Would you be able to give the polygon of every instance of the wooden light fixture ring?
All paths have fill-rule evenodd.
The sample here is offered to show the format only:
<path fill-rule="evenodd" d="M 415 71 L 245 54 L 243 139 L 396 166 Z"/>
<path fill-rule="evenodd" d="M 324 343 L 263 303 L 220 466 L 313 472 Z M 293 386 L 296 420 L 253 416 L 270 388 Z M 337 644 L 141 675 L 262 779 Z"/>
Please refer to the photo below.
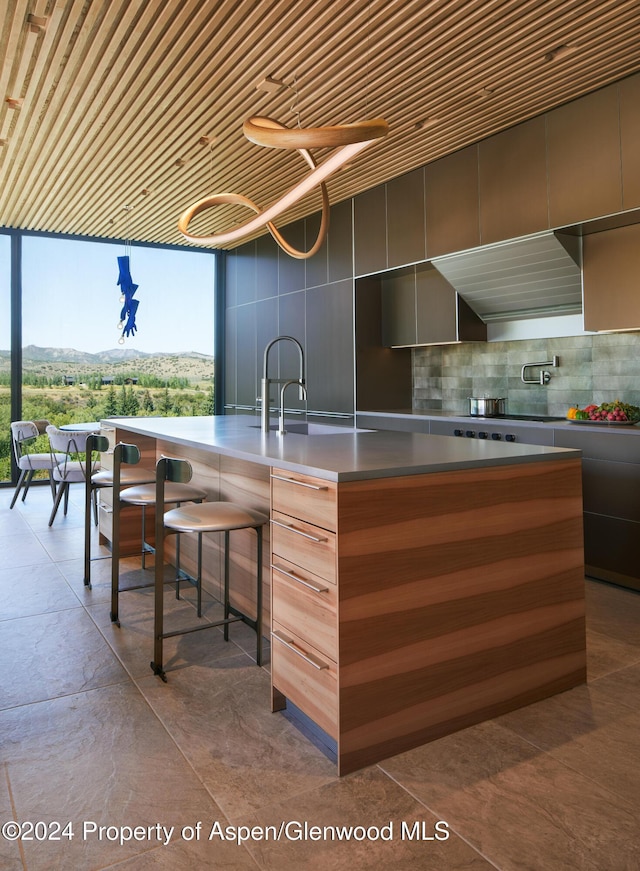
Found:
<path fill-rule="evenodd" d="M 317 253 L 323 243 L 329 228 L 330 205 L 325 179 L 355 155 L 388 132 L 387 123 L 380 119 L 353 124 L 321 128 L 291 129 L 270 118 L 255 116 L 244 122 L 243 128 L 246 138 L 263 146 L 296 149 L 311 168 L 311 173 L 267 209 L 262 210 L 251 200 L 243 195 L 230 193 L 216 194 L 198 201 L 183 213 L 178 222 L 178 229 L 186 238 L 199 244 L 219 245 L 238 240 L 260 228 L 266 226 L 278 245 L 289 255 L 298 259 L 306 259 Z M 321 187 L 322 201 L 322 216 L 318 235 L 312 247 L 306 253 L 293 248 L 283 237 L 271 220 L 283 212 L 308 193 L 317 185 Z M 218 204 L 240 204 L 252 210 L 258 216 L 229 231 L 209 236 L 199 236 L 188 232 L 189 223 L 198 214 Z M 340 149 L 320 166 L 317 166 L 307 147 L 336 147 Z"/>

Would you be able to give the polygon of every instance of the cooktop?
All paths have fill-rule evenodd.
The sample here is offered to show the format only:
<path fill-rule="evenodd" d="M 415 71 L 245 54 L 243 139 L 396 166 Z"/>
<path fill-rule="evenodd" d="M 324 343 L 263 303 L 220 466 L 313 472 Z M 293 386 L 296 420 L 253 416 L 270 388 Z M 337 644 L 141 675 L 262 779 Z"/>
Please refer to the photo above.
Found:
<path fill-rule="evenodd" d="M 565 419 L 564 417 L 528 414 L 506 414 L 490 416 L 483 416 L 466 414 L 465 417 L 475 419 L 486 421 L 520 421 L 541 422 L 560 421 Z"/>

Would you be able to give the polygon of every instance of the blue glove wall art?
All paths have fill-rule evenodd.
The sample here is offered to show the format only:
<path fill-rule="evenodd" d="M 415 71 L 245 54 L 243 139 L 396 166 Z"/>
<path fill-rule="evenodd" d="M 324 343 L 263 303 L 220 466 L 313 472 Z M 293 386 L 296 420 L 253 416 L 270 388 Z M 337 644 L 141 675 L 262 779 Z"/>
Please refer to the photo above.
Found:
<path fill-rule="evenodd" d="M 125 337 L 133 336 L 137 329 L 135 321 L 136 312 L 139 304 L 139 300 L 134 300 L 133 297 L 139 285 L 134 284 L 130 272 L 130 263 L 129 256 L 121 256 L 117 258 L 119 270 L 119 277 L 117 283 L 121 287 L 123 304 L 120 315 L 120 322 L 117 327 L 122 329 L 122 334 L 118 344 L 123 344 Z"/>

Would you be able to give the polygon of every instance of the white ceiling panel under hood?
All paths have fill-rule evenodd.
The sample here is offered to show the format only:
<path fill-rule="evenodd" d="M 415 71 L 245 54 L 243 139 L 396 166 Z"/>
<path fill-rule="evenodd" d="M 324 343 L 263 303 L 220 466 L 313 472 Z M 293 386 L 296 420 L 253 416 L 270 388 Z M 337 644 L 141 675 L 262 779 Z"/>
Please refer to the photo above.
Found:
<path fill-rule="evenodd" d="M 582 307 L 580 238 L 575 236 L 551 232 L 539 234 L 433 259 L 432 263 L 483 321 L 501 321 L 582 313 Z"/>

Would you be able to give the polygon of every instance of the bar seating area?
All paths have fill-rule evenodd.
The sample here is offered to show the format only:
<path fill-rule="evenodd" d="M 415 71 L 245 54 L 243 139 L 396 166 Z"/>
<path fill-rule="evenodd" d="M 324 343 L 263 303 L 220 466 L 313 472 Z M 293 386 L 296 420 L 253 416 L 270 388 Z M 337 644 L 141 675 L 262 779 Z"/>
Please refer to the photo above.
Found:
<path fill-rule="evenodd" d="M 158 459 L 152 482 L 150 471 L 140 466 L 141 454 L 137 445 L 119 442 L 111 448 L 107 436 L 93 434 L 86 436 L 84 466 L 79 464 L 85 484 L 84 515 L 84 584 L 91 587 L 91 555 L 92 521 L 96 516 L 96 499 L 99 492 L 110 489 L 111 537 L 111 622 L 120 627 L 119 608 L 120 594 L 154 586 L 154 642 L 151 668 L 165 683 L 167 679 L 163 664 L 163 639 L 221 626 L 225 642 L 229 640 L 229 624 L 242 621 L 256 633 L 256 665 L 263 664 L 262 640 L 263 581 L 262 576 L 263 542 L 262 527 L 270 521 L 267 514 L 225 501 L 207 502 L 207 491 L 192 483 L 192 469 L 189 461 L 162 456 Z M 256 605 L 255 618 L 232 606 L 230 595 L 230 532 L 238 529 L 253 529 L 256 533 L 255 599 Z M 202 538 L 205 533 L 224 533 L 223 617 L 216 620 L 202 620 Z M 143 577 L 137 583 L 123 587 L 120 580 L 122 508 L 136 507 L 141 515 L 141 568 Z M 199 622 L 187 627 L 164 629 L 164 588 L 167 583 L 174 584 L 176 600 L 180 598 L 180 584 L 186 581 L 196 587 L 196 615 Z M 186 573 L 180 565 L 180 536 L 187 533 L 197 536 L 197 564 L 195 578 Z M 176 536 L 174 577 L 167 579 L 165 569 L 165 538 L 172 534 Z M 154 545 L 147 541 L 147 511 L 154 510 Z M 96 453 L 108 455 L 110 469 L 96 471 Z M 155 554 L 153 578 L 146 577 L 146 556 Z"/>

